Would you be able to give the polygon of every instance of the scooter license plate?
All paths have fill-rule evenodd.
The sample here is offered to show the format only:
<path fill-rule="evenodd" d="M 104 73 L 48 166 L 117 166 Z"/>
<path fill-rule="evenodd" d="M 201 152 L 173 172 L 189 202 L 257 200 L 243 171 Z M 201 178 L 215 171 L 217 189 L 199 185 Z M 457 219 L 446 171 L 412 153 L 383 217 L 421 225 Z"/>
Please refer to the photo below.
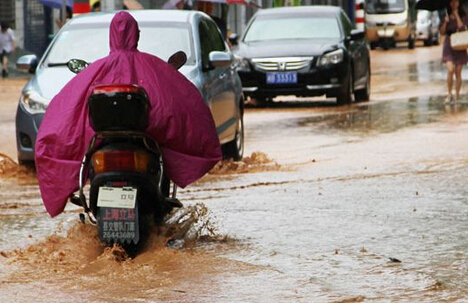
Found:
<path fill-rule="evenodd" d="M 115 242 L 120 243 L 138 243 L 139 239 L 139 215 L 137 209 L 123 208 L 115 208 L 101 207 L 99 210 L 99 218 L 98 222 L 99 228 L 99 236 L 102 241 L 109 243 Z"/>
<path fill-rule="evenodd" d="M 135 208 L 136 197 L 137 193 L 137 189 L 130 187 L 103 187 L 105 186 L 99 188 L 97 203 L 97 207 L 122 208 Z"/>

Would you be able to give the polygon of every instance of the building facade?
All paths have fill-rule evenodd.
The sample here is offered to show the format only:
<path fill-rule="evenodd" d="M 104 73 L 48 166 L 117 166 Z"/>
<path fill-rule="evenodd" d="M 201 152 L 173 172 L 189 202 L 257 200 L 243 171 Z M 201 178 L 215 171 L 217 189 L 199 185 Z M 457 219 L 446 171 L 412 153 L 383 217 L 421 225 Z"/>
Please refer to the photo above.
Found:
<path fill-rule="evenodd" d="M 53 36 L 58 30 L 54 20 L 60 19 L 60 10 L 47 7 L 40 3 L 39 0 L 0 0 L 0 21 L 5 21 L 9 23 L 12 29 L 14 29 L 17 40 L 18 51 L 15 54 L 32 53 L 41 56 L 50 42 Z M 227 20 L 227 25 L 229 30 L 234 33 L 241 34 L 244 30 L 249 20 L 258 9 L 252 6 L 238 5 L 223 5 L 215 2 L 213 14 Z M 354 21 L 354 14 L 355 0 L 253 0 L 263 8 L 267 8 L 277 6 L 282 3 L 284 5 L 329 5 L 340 6 L 345 10 L 352 21 Z M 102 11 L 110 11 L 122 9 L 123 5 L 127 0 L 101 0 L 101 5 Z M 168 0 L 139 0 L 139 3 L 146 9 L 159 9 Z"/>

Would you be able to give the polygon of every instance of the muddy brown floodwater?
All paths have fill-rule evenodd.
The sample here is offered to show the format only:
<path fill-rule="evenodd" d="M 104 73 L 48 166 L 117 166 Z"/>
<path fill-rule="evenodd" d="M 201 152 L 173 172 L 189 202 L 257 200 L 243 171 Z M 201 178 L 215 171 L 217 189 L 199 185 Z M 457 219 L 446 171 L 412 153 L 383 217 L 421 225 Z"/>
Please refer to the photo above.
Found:
<path fill-rule="evenodd" d="M 370 102 L 339 106 L 324 98 L 300 99 L 285 97 L 264 108 L 247 108 L 245 114 L 246 158 L 241 162 L 224 161 L 198 182 L 178 192 L 191 225 L 186 240 L 169 241 L 167 230 L 177 233 L 186 228 L 178 224 L 156 228 L 144 250 L 134 258 L 128 258 L 117 248 L 105 248 L 98 242 L 95 228 L 78 223 L 78 209 L 70 205 L 63 214 L 53 219 L 48 217 L 42 206 L 34 172 L 15 164 L 14 118 L 17 99 L 24 79 L 0 80 L 0 152 L 0 273 L 0 302 L 330 302 L 335 303 L 370 302 L 468 302 L 468 205 L 466 181 L 468 177 L 468 85 L 464 84 L 462 101 L 454 105 L 443 105 L 445 70 L 440 62 L 441 46 L 423 47 L 418 45 L 413 51 L 399 48 L 386 51 L 372 50 L 372 93 Z"/>

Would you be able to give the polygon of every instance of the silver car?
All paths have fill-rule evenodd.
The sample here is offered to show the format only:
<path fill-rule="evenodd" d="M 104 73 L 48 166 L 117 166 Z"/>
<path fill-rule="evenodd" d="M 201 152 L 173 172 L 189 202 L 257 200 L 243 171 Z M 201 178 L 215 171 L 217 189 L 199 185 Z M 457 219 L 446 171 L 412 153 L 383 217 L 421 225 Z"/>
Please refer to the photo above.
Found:
<path fill-rule="evenodd" d="M 206 14 L 196 11 L 156 10 L 129 11 L 137 21 L 140 28 L 140 39 L 138 45 L 140 51 L 155 55 L 166 61 L 174 53 L 181 50 L 187 54 L 187 63 L 178 70 L 187 77 L 200 91 L 211 111 L 215 122 L 225 158 L 241 159 L 243 155 L 244 132 L 243 127 L 243 99 L 241 83 L 234 66 L 233 56 L 214 21 Z M 34 55 L 23 56 L 17 60 L 17 69 L 29 70 L 34 75 L 22 90 L 16 117 L 16 127 L 18 162 L 25 165 L 34 161 L 34 148 L 37 132 L 49 102 L 75 74 L 70 71 L 65 64 L 71 59 L 82 59 L 88 62 L 92 62 L 109 54 L 109 25 L 115 13 L 91 13 L 77 16 L 70 20 L 59 32 L 40 60 Z"/>

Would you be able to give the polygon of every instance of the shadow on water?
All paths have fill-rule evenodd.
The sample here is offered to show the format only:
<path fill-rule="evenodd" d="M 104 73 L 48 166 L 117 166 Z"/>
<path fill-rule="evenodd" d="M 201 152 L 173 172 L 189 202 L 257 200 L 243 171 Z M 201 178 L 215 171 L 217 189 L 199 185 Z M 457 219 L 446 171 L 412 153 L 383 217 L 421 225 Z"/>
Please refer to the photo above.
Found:
<path fill-rule="evenodd" d="M 433 97 L 423 97 L 374 103 L 356 104 L 356 106 L 344 108 L 344 111 L 338 111 L 312 116 L 297 119 L 297 124 L 292 127 L 309 127 L 322 133 L 333 133 L 340 132 L 351 133 L 361 135 L 369 135 L 377 133 L 386 133 L 396 131 L 405 127 L 436 122 L 447 116 L 447 114 L 458 114 L 466 112 L 468 108 L 468 102 L 460 102 L 455 104 L 447 105 L 443 105 L 443 97 L 437 96 Z"/>

